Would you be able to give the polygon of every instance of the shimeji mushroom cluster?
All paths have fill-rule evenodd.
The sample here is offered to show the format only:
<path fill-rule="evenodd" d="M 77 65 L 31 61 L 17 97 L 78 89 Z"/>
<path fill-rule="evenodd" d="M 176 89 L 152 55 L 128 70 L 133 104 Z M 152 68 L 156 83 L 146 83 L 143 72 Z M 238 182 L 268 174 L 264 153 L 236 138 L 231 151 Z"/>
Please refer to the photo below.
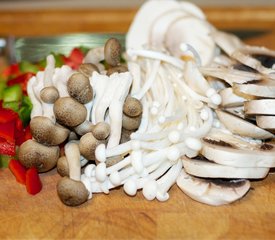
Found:
<path fill-rule="evenodd" d="M 66 65 L 56 69 L 53 56 L 47 56 L 47 68 L 31 79 L 28 84 L 28 93 L 34 106 L 31 117 L 31 130 L 34 138 L 24 143 L 19 149 L 19 159 L 26 166 L 34 165 L 42 172 L 51 169 L 57 164 L 57 169 L 62 178 L 57 185 L 57 191 L 62 203 L 71 206 L 76 206 L 92 198 L 94 193 L 103 193 L 108 194 L 111 189 L 121 186 L 128 195 L 134 196 L 139 189 L 147 200 L 166 201 L 169 197 L 169 189 L 176 183 L 182 191 L 192 198 L 200 202 L 212 205 L 220 205 L 232 202 L 244 196 L 250 188 L 249 179 L 261 179 L 267 175 L 270 168 L 275 167 L 274 143 L 267 141 L 273 138 L 275 109 L 273 85 L 274 77 L 274 52 L 268 49 L 247 46 L 234 36 L 218 31 L 206 21 L 203 13 L 194 5 L 186 2 L 150 0 L 146 2 L 138 12 L 127 34 L 125 57 L 127 64 L 120 64 L 121 47 L 118 41 L 112 38 L 102 47 L 91 49 L 76 72 Z M 60 157 L 58 144 L 65 143 L 65 156 Z M 101 64 L 104 59 L 108 68 Z"/>

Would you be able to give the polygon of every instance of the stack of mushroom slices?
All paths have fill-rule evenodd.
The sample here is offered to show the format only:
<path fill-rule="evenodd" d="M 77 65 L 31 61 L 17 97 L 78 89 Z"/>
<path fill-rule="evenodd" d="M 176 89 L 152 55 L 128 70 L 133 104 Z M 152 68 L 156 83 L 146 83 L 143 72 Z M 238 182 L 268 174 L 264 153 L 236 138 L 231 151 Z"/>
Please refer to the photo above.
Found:
<path fill-rule="evenodd" d="M 232 202 L 244 196 L 250 190 L 250 183 L 248 179 L 262 179 L 266 177 L 270 169 L 275 167 L 275 145 L 270 140 L 274 138 L 275 116 L 275 52 L 264 48 L 254 47 L 248 46 L 243 43 L 235 36 L 222 32 L 217 31 L 213 33 L 213 38 L 217 45 L 223 50 L 223 54 L 216 57 L 213 64 L 209 67 L 202 67 L 201 70 L 205 76 L 209 77 L 213 83 L 221 88 L 219 92 L 222 98 L 221 109 L 216 109 L 217 123 L 217 128 L 212 128 L 211 132 L 203 139 L 203 145 L 200 156 L 192 159 L 183 156 L 183 163 L 184 169 L 179 177 L 177 181 L 178 186 L 188 195 L 192 198 L 200 202 L 212 205 L 220 205 Z M 222 85 L 221 80 L 225 82 Z"/>

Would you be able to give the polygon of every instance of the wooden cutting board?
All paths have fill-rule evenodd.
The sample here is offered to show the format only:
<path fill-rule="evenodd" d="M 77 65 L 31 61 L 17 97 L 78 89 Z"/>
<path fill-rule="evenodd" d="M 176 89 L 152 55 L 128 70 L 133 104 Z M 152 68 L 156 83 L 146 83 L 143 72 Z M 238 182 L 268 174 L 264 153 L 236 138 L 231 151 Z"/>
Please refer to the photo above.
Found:
<path fill-rule="evenodd" d="M 134 197 L 125 196 L 123 189 L 112 190 L 109 195 L 95 194 L 91 200 L 81 206 L 73 208 L 65 206 L 59 201 L 56 192 L 56 183 L 59 178 L 55 170 L 45 174 L 41 174 L 44 189 L 38 195 L 32 196 L 27 193 L 24 186 L 16 183 L 12 174 L 7 170 L 0 170 L 0 239 L 238 239 L 274 239 L 275 235 L 275 174 L 269 176 L 265 180 L 252 182 L 252 188 L 243 199 L 227 206 L 215 207 L 208 206 L 194 201 L 181 192 L 177 185 L 170 190 L 170 199 L 166 202 L 146 201 L 140 192 Z"/>

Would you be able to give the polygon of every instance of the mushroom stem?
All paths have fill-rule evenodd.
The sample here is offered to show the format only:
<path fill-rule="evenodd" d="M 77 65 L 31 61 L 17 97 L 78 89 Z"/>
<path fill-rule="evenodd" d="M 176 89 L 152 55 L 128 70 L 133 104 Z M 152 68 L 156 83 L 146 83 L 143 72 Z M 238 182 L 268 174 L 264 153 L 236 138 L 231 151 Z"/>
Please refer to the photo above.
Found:
<path fill-rule="evenodd" d="M 65 155 L 67 159 L 69 168 L 69 173 L 70 179 L 72 179 L 76 181 L 80 181 L 81 179 L 81 172 L 80 157 L 80 153 L 78 144 L 73 142 L 70 142 L 65 145 Z"/>
<path fill-rule="evenodd" d="M 30 99 L 32 103 L 33 107 L 32 106 L 31 117 L 30 115 L 31 119 L 34 117 L 43 115 L 42 114 L 42 109 L 40 101 L 39 101 L 35 95 L 33 88 L 34 83 L 37 81 L 35 76 L 34 76 L 28 81 L 27 88 L 27 92 Z"/>

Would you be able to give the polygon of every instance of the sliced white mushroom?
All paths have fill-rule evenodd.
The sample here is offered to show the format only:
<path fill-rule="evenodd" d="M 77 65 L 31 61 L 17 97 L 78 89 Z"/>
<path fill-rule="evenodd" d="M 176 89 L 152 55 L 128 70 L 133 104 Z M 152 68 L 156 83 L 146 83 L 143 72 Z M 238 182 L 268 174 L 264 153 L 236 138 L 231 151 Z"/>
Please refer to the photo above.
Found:
<path fill-rule="evenodd" d="M 244 71 L 236 69 L 224 67 L 201 67 L 200 70 L 204 76 L 209 76 L 221 79 L 227 82 L 231 86 L 235 83 L 241 84 L 262 79 L 261 75 L 257 73 Z"/>
<path fill-rule="evenodd" d="M 265 129 L 272 131 L 274 131 L 275 129 L 275 116 L 265 116 L 257 115 L 256 118 L 256 122 L 259 127 Z"/>
<path fill-rule="evenodd" d="M 259 100 L 254 100 L 248 101 L 244 103 L 244 110 L 245 114 L 250 115 L 275 115 L 275 99 L 261 99 Z"/>
<path fill-rule="evenodd" d="M 221 110 L 216 110 L 216 113 L 219 119 L 224 126 L 234 134 L 240 135 L 240 136 L 253 138 L 262 139 L 269 139 L 274 137 L 275 136 L 271 133 L 261 128 L 250 122 L 243 119 L 238 116 L 232 114 Z"/>
<path fill-rule="evenodd" d="M 202 147 L 201 154 L 208 159 L 222 165 L 237 167 L 263 167 L 268 168 L 275 167 L 275 148 L 273 144 L 267 143 L 256 143 L 252 144 L 249 142 L 236 137 L 225 134 L 217 134 L 216 137 L 211 136 L 211 137 L 208 136 L 204 138 Z"/>
<path fill-rule="evenodd" d="M 230 56 L 238 49 L 239 49 L 244 46 L 244 43 L 236 36 L 232 34 L 227 33 L 220 31 L 213 31 L 211 34 L 212 37 L 217 45 L 225 52 Z"/>
<path fill-rule="evenodd" d="M 188 174 L 183 170 L 182 170 L 177 180 L 177 184 L 182 191 L 187 195 L 193 199 L 199 202 L 215 206 L 218 206 L 231 203 L 243 197 L 247 193 L 250 188 L 250 182 L 247 180 L 232 180 L 228 181 L 218 180 L 207 180 L 199 178 L 193 177 Z"/>
<path fill-rule="evenodd" d="M 212 26 L 207 22 L 197 18 L 191 16 L 188 16 L 175 20 L 169 27 L 168 31 L 166 32 L 165 45 L 172 54 L 177 57 L 181 57 L 183 54 L 181 47 L 181 43 L 189 44 L 197 51 L 199 55 L 201 60 L 201 64 L 204 66 L 208 65 L 213 60 L 215 53 L 215 44 L 213 40 L 209 35 L 212 30 Z"/>
<path fill-rule="evenodd" d="M 234 179 L 238 178 L 253 179 L 260 179 L 266 177 L 269 171 L 269 168 L 256 168 L 236 167 L 228 166 L 217 164 L 207 160 L 208 159 L 202 159 L 199 157 L 191 159 L 185 156 L 183 158 L 182 156 L 183 165 L 186 172 L 186 173 L 190 174 L 194 176 L 206 178 L 225 178 Z"/>
<path fill-rule="evenodd" d="M 222 99 L 221 106 L 226 108 L 229 107 L 237 107 L 242 106 L 245 100 L 245 99 L 239 96 L 234 93 L 232 88 L 225 88 L 221 90 L 220 89 L 219 93 Z"/>

